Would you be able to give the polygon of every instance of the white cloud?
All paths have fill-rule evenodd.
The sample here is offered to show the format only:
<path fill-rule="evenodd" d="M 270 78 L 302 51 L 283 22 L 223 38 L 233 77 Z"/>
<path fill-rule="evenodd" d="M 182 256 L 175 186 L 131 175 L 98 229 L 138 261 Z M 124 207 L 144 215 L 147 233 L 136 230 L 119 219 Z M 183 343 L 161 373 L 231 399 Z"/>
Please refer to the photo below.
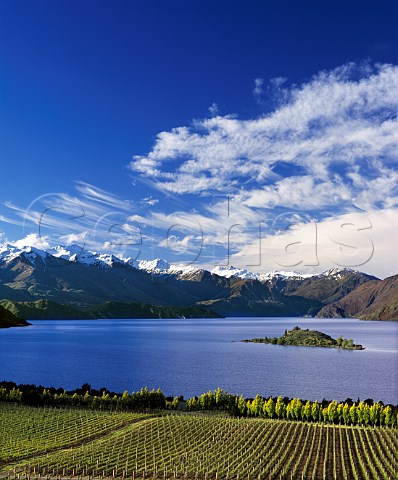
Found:
<path fill-rule="evenodd" d="M 35 233 L 31 233 L 33 234 L 28 234 L 26 237 L 12 243 L 13 246 L 14 244 L 17 248 L 21 248 L 25 246 L 29 246 L 44 250 L 50 247 L 50 243 L 48 241 L 48 237 L 46 236 L 41 236 Z"/>
<path fill-rule="evenodd" d="M 152 198 L 152 196 L 148 196 L 142 200 L 142 203 L 146 206 L 152 206 L 156 205 L 159 201 L 159 199 Z"/>
<path fill-rule="evenodd" d="M 364 223 L 368 211 L 372 214 L 371 234 L 377 240 L 373 257 L 364 263 L 377 275 L 388 275 L 387 270 L 397 271 L 382 252 L 393 252 L 391 229 L 397 219 L 394 208 L 398 201 L 398 67 L 391 65 L 357 65 L 350 63 L 329 72 L 322 71 L 305 84 L 288 87 L 285 78 L 271 79 L 267 85 L 262 78 L 255 79 L 253 94 L 260 100 L 265 96 L 273 97 L 277 106 L 273 111 L 255 119 L 243 120 L 231 115 L 197 120 L 190 127 L 184 126 L 160 133 L 148 154 L 134 156 L 129 169 L 145 178 L 150 178 L 155 188 L 178 195 L 196 194 L 197 198 L 206 197 L 197 212 L 185 212 L 182 216 L 187 228 L 195 220 L 202 225 L 205 245 L 226 245 L 229 230 L 235 221 L 238 226 L 234 232 L 235 260 L 244 260 L 249 252 L 258 257 L 258 221 L 267 234 L 261 239 L 268 270 L 278 268 L 274 261 L 269 261 L 275 249 L 275 238 L 285 240 L 297 230 L 275 237 L 271 220 L 284 213 L 308 213 L 299 233 L 309 240 L 317 228 L 322 253 L 314 259 L 311 242 L 291 245 L 288 250 L 293 256 L 301 254 L 309 261 L 299 263 L 301 269 L 323 270 L 339 261 L 332 255 L 334 247 L 354 265 L 360 266 L 368 245 L 363 231 L 350 232 L 351 241 L 364 241 L 365 245 L 355 248 L 331 242 L 330 238 L 338 231 L 338 222 L 351 219 Z M 168 218 L 158 214 L 145 219 L 160 228 Z M 228 194 L 236 216 L 226 216 L 225 198 Z M 221 194 L 225 197 L 211 203 L 208 199 Z M 253 257 L 249 263 L 257 264 Z"/>
<path fill-rule="evenodd" d="M 283 85 L 287 82 L 287 79 L 283 77 L 276 77 L 270 79 L 266 85 L 262 78 L 256 78 L 254 81 L 254 88 L 252 92 L 255 100 L 259 105 L 268 106 L 269 108 L 274 107 L 282 103 L 287 101 L 290 97 L 290 90 Z"/>
<path fill-rule="evenodd" d="M 18 241 L 18 245 L 30 245 L 45 249 L 50 244 L 55 245 L 61 243 L 74 243 L 98 250 L 107 242 L 120 249 L 128 245 L 136 245 L 137 226 L 129 223 L 128 218 L 134 210 L 134 203 L 119 197 L 97 187 L 83 182 L 76 182 L 77 196 L 64 193 L 50 193 L 42 195 L 33 200 L 28 207 L 24 208 L 9 202 L 3 203 L 13 215 L 13 219 L 0 215 L 0 221 L 22 227 L 25 236 L 28 230 L 35 232 Z"/>
<path fill-rule="evenodd" d="M 112 207 L 117 209 L 117 211 L 131 211 L 132 202 L 121 198 L 113 194 L 88 183 L 84 182 L 76 182 L 76 190 L 89 202 L 91 206 L 97 203 L 101 204 L 107 207 Z"/>
<path fill-rule="evenodd" d="M 275 87 L 276 88 L 282 88 L 282 86 L 286 83 L 287 79 L 288 78 L 282 77 L 276 77 L 270 80 L 271 85 Z"/>
<path fill-rule="evenodd" d="M 216 103 L 208 109 L 212 117 L 195 121 L 190 126 L 183 126 L 158 134 L 152 149 L 147 154 L 134 156 L 129 169 L 134 173 L 135 191 L 142 188 L 142 201 L 131 202 L 83 181 L 76 184 L 76 195 L 62 193 L 42 195 L 26 209 L 10 203 L 6 204 L 12 216 L 0 216 L 0 221 L 24 227 L 40 228 L 49 243 L 55 240 L 84 242 L 87 247 L 101 251 L 102 247 L 123 253 L 130 248 L 152 258 L 162 255 L 165 249 L 174 254 L 199 254 L 197 264 L 219 263 L 229 248 L 232 263 L 262 271 L 293 268 L 303 271 L 322 271 L 339 263 L 354 266 L 379 276 L 397 272 L 394 231 L 397 227 L 398 183 L 398 67 L 389 65 L 359 67 L 349 64 L 328 72 L 322 72 L 303 85 L 287 87 L 286 78 L 275 78 L 266 83 L 261 79 L 256 79 L 253 92 L 262 98 L 273 97 L 277 106 L 273 111 L 258 118 L 243 120 L 234 115 L 218 116 Z M 277 234 L 280 218 L 285 222 L 301 220 L 295 227 Z M 368 238 L 374 243 L 373 257 L 367 260 Z M 318 248 L 314 255 L 314 231 Z M 349 223 L 365 228 L 356 231 Z M 373 228 L 366 228 L 369 217 Z M 162 254 L 154 250 L 161 247 Z"/>
<path fill-rule="evenodd" d="M 309 175 L 288 177 L 283 179 L 270 186 L 266 186 L 262 189 L 252 190 L 245 195 L 241 195 L 241 199 L 244 204 L 250 207 L 267 208 L 271 208 L 276 205 L 288 208 L 297 208 L 301 210 L 311 210 L 332 205 L 338 200 L 351 200 L 350 190 L 339 177 L 325 181 L 317 180 Z"/>
<path fill-rule="evenodd" d="M 1 215 L 0 216 L 0 222 L 6 223 L 12 225 L 18 226 L 20 227 L 24 227 L 24 222 L 15 218 L 5 217 L 7 216 Z"/>
<path fill-rule="evenodd" d="M 393 253 L 396 249 L 396 239 L 394 233 L 398 227 L 398 209 L 384 209 L 365 212 L 353 212 L 342 215 L 328 217 L 318 222 L 312 221 L 298 222 L 287 230 L 282 229 L 278 234 L 265 234 L 261 240 L 261 256 L 259 252 L 259 241 L 258 237 L 236 254 L 230 257 L 229 263 L 243 268 L 252 265 L 252 270 L 262 273 L 274 270 L 293 269 L 303 272 L 321 272 L 330 268 L 341 267 L 355 268 L 382 278 L 398 274 L 398 256 Z"/>
<path fill-rule="evenodd" d="M 80 233 L 73 233 L 62 236 L 59 237 L 59 240 L 63 243 L 67 245 L 76 244 L 80 244 L 85 243 L 86 239 L 88 239 L 89 235 L 89 231 L 84 231 Z"/>
<path fill-rule="evenodd" d="M 191 251 L 194 246 L 193 244 L 197 239 L 192 235 L 188 235 L 180 238 L 175 235 L 170 235 L 160 242 L 159 246 L 167 248 L 172 250 L 181 254 Z"/>
<path fill-rule="evenodd" d="M 219 108 L 217 103 L 213 102 L 211 106 L 208 109 L 209 112 L 211 116 L 216 116 L 218 113 L 219 112 Z"/>
<path fill-rule="evenodd" d="M 355 184 L 345 175 L 345 171 L 356 166 L 372 170 L 360 175 L 364 182 L 369 177 L 382 183 L 385 178 L 375 161 L 396 163 L 398 159 L 398 95 L 398 67 L 387 65 L 361 69 L 351 64 L 329 72 L 322 72 L 307 83 L 290 89 L 284 103 L 271 113 L 253 120 L 241 120 L 232 116 L 217 117 L 194 122 L 191 127 L 181 127 L 158 134 L 154 147 L 147 155 L 135 156 L 130 164 L 130 170 L 153 179 L 158 189 L 181 194 L 194 193 L 205 195 L 218 191 L 241 195 L 251 191 L 265 189 L 277 191 L 274 200 L 284 205 L 290 201 L 287 189 L 283 197 L 280 182 L 285 175 L 278 173 L 281 165 L 286 164 L 292 169 L 301 169 L 300 173 L 293 176 L 312 177 L 312 185 L 323 185 L 326 189 L 333 190 L 340 185 L 329 205 L 335 205 L 337 196 L 341 193 L 340 200 L 351 205 L 351 199 L 359 197 L 364 189 L 359 183 Z M 350 79 L 354 72 L 359 79 Z M 258 80 L 257 89 L 263 84 Z M 278 85 L 282 84 L 285 79 L 280 79 Z M 338 179 L 336 172 L 342 174 Z M 327 203 L 324 196 L 323 205 Z"/>
<path fill-rule="evenodd" d="M 255 97 L 261 96 L 261 95 L 263 92 L 263 88 L 264 80 L 261 78 L 255 78 L 254 81 L 254 86 L 253 93 Z"/>

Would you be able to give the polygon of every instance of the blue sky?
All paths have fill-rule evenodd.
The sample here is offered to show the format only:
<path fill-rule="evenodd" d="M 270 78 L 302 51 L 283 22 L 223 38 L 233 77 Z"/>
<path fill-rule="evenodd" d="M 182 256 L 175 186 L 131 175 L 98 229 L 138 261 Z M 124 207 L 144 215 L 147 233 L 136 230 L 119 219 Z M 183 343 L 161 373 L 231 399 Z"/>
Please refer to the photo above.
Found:
<path fill-rule="evenodd" d="M 397 223 L 398 97 L 398 7 L 395 1 L 288 1 L 276 2 L 254 1 L 147 1 L 0 1 L 0 156 L 1 160 L 0 219 L 1 240 L 43 246 L 73 241 L 88 248 L 143 258 L 163 257 L 174 262 L 208 266 L 231 263 L 257 271 L 281 270 L 321 271 L 334 266 L 350 266 L 381 276 L 398 273 L 394 247 Z"/>

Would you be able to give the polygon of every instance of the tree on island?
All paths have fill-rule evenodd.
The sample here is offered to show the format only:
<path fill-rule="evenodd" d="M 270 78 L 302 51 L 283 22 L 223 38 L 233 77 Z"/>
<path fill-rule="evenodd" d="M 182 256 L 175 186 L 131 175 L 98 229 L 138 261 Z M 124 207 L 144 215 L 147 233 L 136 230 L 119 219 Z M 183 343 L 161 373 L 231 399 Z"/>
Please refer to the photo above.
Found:
<path fill-rule="evenodd" d="M 255 338 L 248 340 L 242 340 L 243 342 L 254 343 L 267 343 L 275 345 L 306 346 L 349 349 L 354 350 L 363 350 L 364 346 L 354 344 L 353 339 L 344 339 L 341 334 L 336 340 L 324 333 L 315 330 L 303 329 L 297 326 L 296 326 L 289 331 L 287 331 L 280 337 L 271 337 Z"/>

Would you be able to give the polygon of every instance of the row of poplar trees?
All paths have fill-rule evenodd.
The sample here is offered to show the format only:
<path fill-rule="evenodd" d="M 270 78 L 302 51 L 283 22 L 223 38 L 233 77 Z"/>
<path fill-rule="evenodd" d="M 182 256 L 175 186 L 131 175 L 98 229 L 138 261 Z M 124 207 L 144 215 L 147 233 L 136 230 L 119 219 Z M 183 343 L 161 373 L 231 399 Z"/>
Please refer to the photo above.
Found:
<path fill-rule="evenodd" d="M 0 400 L 22 403 L 38 406 L 42 405 L 84 407 L 111 410 L 162 410 L 167 409 L 195 411 L 222 411 L 236 416 L 257 417 L 315 422 L 320 422 L 349 425 L 354 424 L 377 426 L 398 426 L 398 407 L 394 407 L 380 403 L 356 402 L 347 402 L 339 403 L 334 400 L 330 402 L 304 401 L 298 398 L 288 399 L 279 397 L 275 399 L 271 397 L 267 399 L 258 395 L 253 399 L 246 399 L 242 396 L 232 395 L 219 389 L 205 393 L 198 397 L 189 398 L 186 403 L 181 401 L 176 397 L 172 402 L 168 401 L 160 390 L 149 390 L 145 388 L 130 394 L 126 391 L 121 395 L 111 395 L 103 391 L 102 396 L 90 395 L 87 391 L 84 396 L 76 393 L 70 394 L 65 392 L 52 394 L 47 389 L 30 391 L 22 391 L 15 387 L 11 389 L 0 387 Z"/>
<path fill-rule="evenodd" d="M 208 392 L 198 397 L 193 397 L 187 401 L 187 409 L 191 411 L 205 410 L 216 410 L 227 411 L 235 415 L 251 417 L 260 417 L 272 419 L 281 419 L 330 423 L 347 425 L 356 424 L 378 426 L 382 425 L 393 426 L 398 426 L 398 414 L 391 405 L 384 406 L 381 402 L 369 404 L 364 402 L 350 403 L 339 403 L 335 400 L 328 402 L 309 401 L 303 402 L 300 398 L 286 399 L 279 397 L 275 399 L 271 397 L 266 399 L 258 395 L 253 399 L 246 399 L 242 396 L 232 395 L 217 388 L 214 392 Z"/>

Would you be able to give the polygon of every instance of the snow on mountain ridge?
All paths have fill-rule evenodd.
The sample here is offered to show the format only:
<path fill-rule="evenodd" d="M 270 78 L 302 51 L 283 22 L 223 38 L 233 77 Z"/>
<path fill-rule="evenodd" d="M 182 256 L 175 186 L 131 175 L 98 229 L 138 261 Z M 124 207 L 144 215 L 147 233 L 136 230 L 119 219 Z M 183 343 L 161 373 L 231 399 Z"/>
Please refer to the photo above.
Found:
<path fill-rule="evenodd" d="M 21 249 L 13 245 L 5 243 L 0 246 L 0 258 L 6 261 L 9 261 L 18 256 L 22 253 Z"/>
<path fill-rule="evenodd" d="M 57 246 L 47 251 L 53 256 L 73 262 L 77 262 L 86 265 L 96 265 L 104 268 L 111 267 L 118 263 L 121 264 L 125 264 L 125 259 L 119 258 L 113 254 L 103 253 L 99 253 L 88 250 L 75 244 L 70 245 L 63 245 Z"/>
<path fill-rule="evenodd" d="M 245 279 L 250 279 L 257 280 L 262 282 L 272 280 L 276 278 L 294 278 L 301 279 L 309 277 L 314 276 L 314 274 L 302 274 L 292 271 L 273 271 L 265 273 L 255 273 L 248 270 L 232 266 L 218 266 L 211 270 L 211 273 L 220 276 L 228 278 L 235 277 Z"/>
<path fill-rule="evenodd" d="M 110 253 L 97 253 L 75 244 L 69 245 L 60 245 L 49 249 L 45 251 L 31 246 L 18 247 L 12 244 L 0 244 L 0 259 L 7 263 L 23 254 L 34 266 L 38 256 L 44 263 L 49 255 L 58 258 L 88 266 L 97 266 L 103 268 L 110 268 L 118 264 L 145 271 L 154 274 L 188 275 L 202 270 L 201 268 L 190 265 L 177 265 L 171 264 L 167 261 L 159 258 L 152 260 L 134 260 L 130 258 L 123 258 Z M 231 277 L 254 280 L 262 282 L 278 279 L 302 279 L 319 275 L 336 277 L 340 278 L 345 275 L 356 271 L 349 268 L 332 268 L 322 273 L 310 274 L 302 274 L 292 271 L 273 271 L 265 273 L 256 273 L 243 268 L 230 266 L 217 266 L 208 271 L 212 274 L 227 278 Z"/>
<path fill-rule="evenodd" d="M 55 257 L 60 258 L 67 260 L 71 262 L 80 263 L 84 265 L 96 265 L 105 267 L 109 267 L 109 263 L 105 261 L 105 258 L 103 258 L 103 254 L 97 254 L 96 252 L 92 252 L 84 248 L 74 244 L 70 245 L 65 245 L 57 246 L 48 251 Z"/>
<path fill-rule="evenodd" d="M 260 275 L 252 272 L 246 269 L 243 269 L 232 266 L 217 266 L 211 270 L 211 273 L 219 276 L 228 278 L 235 277 L 246 279 L 260 280 Z"/>
<path fill-rule="evenodd" d="M 152 271 L 159 271 L 163 272 L 169 270 L 170 266 L 170 264 L 165 260 L 164 260 L 157 258 L 158 259 L 150 260 L 140 260 L 135 262 L 137 266 L 135 267 L 141 270 Z"/>
<path fill-rule="evenodd" d="M 326 276 L 333 276 L 339 278 L 345 274 L 349 274 L 354 272 L 356 271 L 352 269 L 347 267 L 342 267 L 344 268 L 332 268 L 322 273 L 321 275 Z"/>
<path fill-rule="evenodd" d="M 118 263 L 129 266 L 136 269 L 145 271 L 156 274 L 165 273 L 171 274 L 184 273 L 192 271 L 193 267 L 189 267 L 176 265 L 172 265 L 167 261 L 159 258 L 152 260 L 139 260 L 128 258 L 118 257 L 113 254 L 93 252 L 77 245 L 73 244 L 71 245 L 63 245 L 54 247 L 48 251 L 53 256 L 74 262 L 78 262 L 87 265 L 99 265 L 105 267 L 111 267 Z"/>
<path fill-rule="evenodd" d="M 125 262 L 134 268 L 141 270 L 147 271 L 148 273 L 159 274 L 163 274 L 184 275 L 199 271 L 201 269 L 197 267 L 193 267 L 189 265 L 178 265 L 170 264 L 168 261 L 159 258 L 152 260 L 135 260 L 133 261 L 129 259 Z"/>
<path fill-rule="evenodd" d="M 319 274 L 302 274 L 295 271 L 284 271 L 280 270 L 282 271 L 271 271 L 264 274 L 260 274 L 261 279 L 264 280 L 268 280 L 276 278 L 289 278 L 300 279 L 309 278 L 317 275 Z"/>
<path fill-rule="evenodd" d="M 14 245 L 10 244 L 4 244 L 0 246 L 0 259 L 2 259 L 7 263 L 17 258 L 23 254 L 34 266 L 35 264 L 37 256 L 42 259 L 45 264 L 45 260 L 49 254 L 44 251 L 31 246 L 18 247 Z"/>

